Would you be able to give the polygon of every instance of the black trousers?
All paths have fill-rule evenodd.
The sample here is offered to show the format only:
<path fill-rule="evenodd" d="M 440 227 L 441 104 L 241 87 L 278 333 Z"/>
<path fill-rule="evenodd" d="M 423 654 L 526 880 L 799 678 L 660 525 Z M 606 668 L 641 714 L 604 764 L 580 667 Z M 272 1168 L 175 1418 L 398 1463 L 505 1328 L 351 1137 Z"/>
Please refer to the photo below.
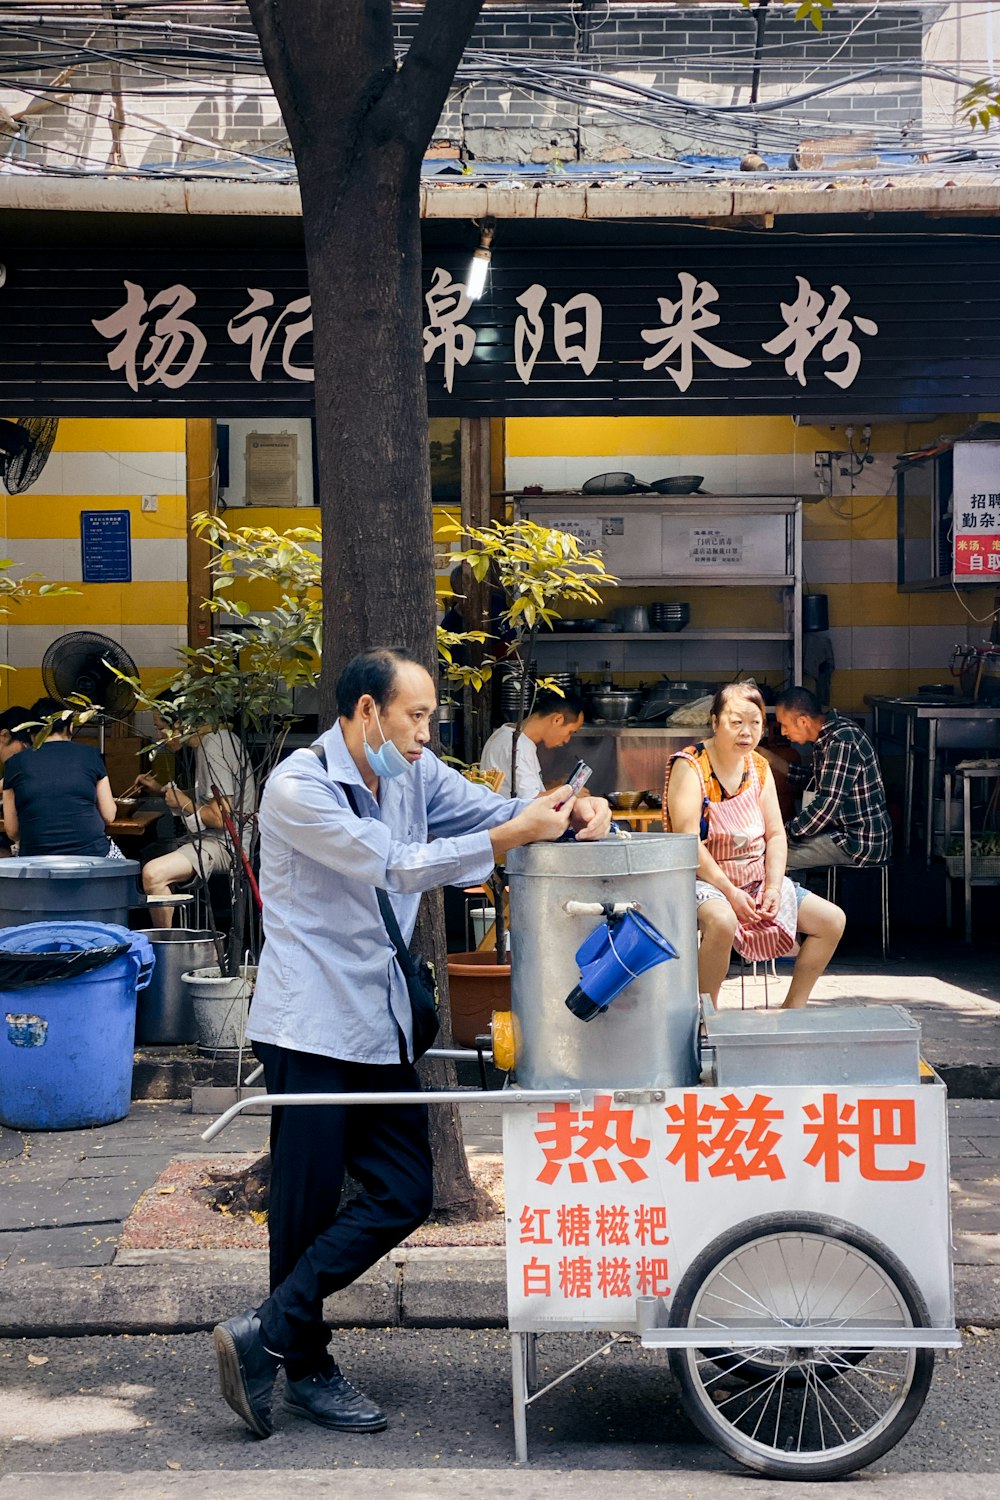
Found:
<path fill-rule="evenodd" d="M 270 1295 L 259 1310 L 265 1345 L 283 1357 L 290 1379 L 301 1379 L 323 1367 L 330 1335 L 322 1320 L 323 1297 L 348 1285 L 423 1222 L 432 1207 L 432 1174 L 426 1106 L 377 1105 L 303 1106 L 273 1109 L 271 1128 L 272 1171 L 269 1209 Z M 258 1042 L 253 1047 L 263 1065 L 268 1093 L 348 1093 L 413 1091 L 421 1086 L 412 1064 L 372 1065 L 347 1062 Z M 363 1191 L 339 1210 L 345 1170 L 361 1184 Z"/>

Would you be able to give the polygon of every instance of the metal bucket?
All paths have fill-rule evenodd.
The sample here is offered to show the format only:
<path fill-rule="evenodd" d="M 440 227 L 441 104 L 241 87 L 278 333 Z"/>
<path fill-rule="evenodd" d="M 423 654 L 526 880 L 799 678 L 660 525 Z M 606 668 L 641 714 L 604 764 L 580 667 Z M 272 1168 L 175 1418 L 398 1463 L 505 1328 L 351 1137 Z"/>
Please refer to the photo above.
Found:
<path fill-rule="evenodd" d="M 156 962 L 149 986 L 138 998 L 135 1039 L 139 1044 L 158 1045 L 189 1043 L 197 1040 L 193 1006 L 189 989 L 180 981 L 183 972 L 211 965 L 216 959 L 215 945 L 210 931 L 179 929 L 152 929 L 145 933 L 154 947 Z"/>
<path fill-rule="evenodd" d="M 694 880 L 698 840 L 692 835 L 649 834 L 590 843 L 535 844 L 511 851 L 506 860 L 510 882 L 512 986 L 517 1083 L 528 1088 L 587 1087 L 638 1088 L 686 1086 L 697 1082 L 697 940 Z M 568 902 L 637 902 L 644 916 L 678 949 L 678 960 L 655 967 L 632 982 L 601 1015 L 584 1024 L 566 1007 L 565 1000 L 580 978 L 574 954 L 602 918 L 565 912 Z"/>

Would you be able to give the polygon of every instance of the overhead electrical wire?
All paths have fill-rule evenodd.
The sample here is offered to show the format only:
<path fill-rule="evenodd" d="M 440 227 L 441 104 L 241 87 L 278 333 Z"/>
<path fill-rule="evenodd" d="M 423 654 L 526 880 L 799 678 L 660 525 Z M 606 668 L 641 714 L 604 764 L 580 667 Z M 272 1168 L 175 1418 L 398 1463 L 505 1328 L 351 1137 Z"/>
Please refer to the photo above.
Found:
<path fill-rule="evenodd" d="M 468 49 L 459 66 L 449 107 L 460 119 L 484 112 L 483 91 L 508 90 L 510 119 L 542 117 L 544 128 L 577 128 L 581 116 L 660 131 L 664 144 L 648 158 L 664 169 L 720 171 L 719 158 L 740 157 L 751 139 L 765 157 L 789 156 L 807 138 L 817 142 L 853 130 L 873 155 L 892 158 L 885 171 L 927 170 L 921 155 L 961 162 L 968 171 L 995 171 L 1000 148 L 962 123 L 922 126 L 922 89 L 934 81 L 960 93 L 977 80 L 966 64 L 893 57 L 860 69 L 841 57 L 848 44 L 887 15 L 877 0 L 826 22 L 830 55 L 819 54 L 824 40 L 814 37 L 805 56 L 784 30 L 767 32 L 758 47 L 764 96 L 751 103 L 745 99 L 754 51 L 754 28 L 748 24 L 746 46 L 687 49 L 665 57 L 604 55 L 589 44 L 613 19 L 610 3 L 602 9 L 550 2 L 531 7 L 532 16 L 560 16 L 573 26 L 575 58 L 555 48 L 548 54 Z M 37 149 L 30 136 L 33 122 L 45 117 L 40 106 L 57 104 L 69 119 L 105 119 L 94 99 L 120 99 L 128 132 L 216 153 L 220 174 L 291 178 L 295 167 L 273 139 L 260 152 L 227 145 L 208 131 L 150 117 L 149 102 L 231 105 L 234 95 L 276 108 L 247 11 L 239 0 L 116 0 L 116 5 L 0 0 L 0 91 L 9 109 L 16 96 L 31 102 L 19 135 L 0 134 L 0 170 L 89 174 L 108 170 L 108 160 L 47 134 Z M 124 163 L 128 173 L 178 176 L 205 175 L 210 160 L 167 151 L 163 162 Z M 913 117 L 890 121 L 842 103 L 895 90 Z M 940 10 L 914 0 L 915 17 L 893 15 L 893 36 L 924 29 L 923 14 Z M 524 18 L 527 7 L 493 6 L 485 16 Z M 648 81 L 650 75 L 683 79 L 683 93 Z M 971 0 L 963 15 L 990 15 L 980 0 Z M 399 14 L 415 16 L 418 7 L 401 5 Z M 632 164 L 615 166 L 618 176 Z"/>

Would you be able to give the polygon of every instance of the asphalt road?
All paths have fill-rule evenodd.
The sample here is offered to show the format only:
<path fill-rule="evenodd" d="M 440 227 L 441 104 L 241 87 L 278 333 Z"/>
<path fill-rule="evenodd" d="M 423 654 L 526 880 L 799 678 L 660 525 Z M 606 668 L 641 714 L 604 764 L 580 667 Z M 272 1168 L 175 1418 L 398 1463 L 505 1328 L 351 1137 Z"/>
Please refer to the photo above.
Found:
<path fill-rule="evenodd" d="M 249 1484 L 255 1470 L 366 1473 L 416 1474 L 415 1492 L 468 1496 L 476 1471 L 508 1470 L 512 1465 L 509 1340 L 499 1331 L 389 1331 L 338 1333 L 335 1345 L 346 1373 L 390 1412 L 388 1432 L 356 1437 L 333 1434 L 278 1412 L 278 1430 L 266 1443 L 254 1440 L 218 1397 L 209 1335 L 26 1340 L 0 1342 L 0 1476 L 0 1500 L 117 1495 L 119 1475 L 128 1494 L 208 1496 L 203 1484 L 182 1486 L 179 1475 L 244 1473 L 248 1487 L 231 1493 L 276 1499 L 284 1490 Z M 637 1481 L 689 1477 L 683 1495 L 715 1494 L 708 1480 L 744 1472 L 702 1440 L 684 1417 L 664 1357 L 622 1342 L 541 1400 L 528 1412 L 531 1473 L 554 1482 L 537 1493 L 607 1497 L 611 1471 L 626 1471 Z M 995 1419 L 1000 1376 L 1000 1331 L 967 1336 L 955 1357 L 939 1356 L 932 1389 L 920 1419 L 897 1448 L 865 1473 L 895 1478 L 887 1493 L 935 1497 L 995 1493 L 995 1478 L 953 1488 L 948 1476 L 1000 1474 L 1000 1426 Z M 539 1374 L 547 1379 L 601 1342 L 595 1335 L 551 1335 L 539 1341 Z M 562 1491 L 567 1471 L 586 1471 L 595 1480 Z M 760 1498 L 777 1487 L 748 1479 Z M 43 1478 L 75 1474 L 67 1489 Z M 145 1480 L 158 1473 L 166 1485 L 147 1490 Z M 496 1472 L 484 1476 L 492 1491 L 500 1480 Z M 313 1493 L 304 1472 L 302 1490 L 288 1493 Z M 801 1488 L 781 1485 L 783 1497 Z M 392 1489 L 396 1500 L 411 1491 Z"/>

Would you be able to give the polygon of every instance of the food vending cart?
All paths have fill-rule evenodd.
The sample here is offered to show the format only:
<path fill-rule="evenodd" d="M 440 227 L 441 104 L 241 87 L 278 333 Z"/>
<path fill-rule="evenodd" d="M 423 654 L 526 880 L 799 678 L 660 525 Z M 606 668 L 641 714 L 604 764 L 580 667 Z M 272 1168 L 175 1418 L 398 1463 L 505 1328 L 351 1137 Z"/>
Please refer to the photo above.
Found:
<path fill-rule="evenodd" d="M 697 841 L 691 836 L 654 834 L 587 844 L 537 844 L 509 854 L 512 945 L 512 1012 L 494 1020 L 494 1054 L 513 1082 L 491 1098 L 504 1104 L 507 1281 L 516 1459 L 528 1461 L 528 1409 L 581 1364 L 537 1386 L 537 1340 L 550 1332 L 605 1331 L 609 1337 L 583 1364 L 625 1337 L 666 1355 L 692 1420 L 709 1439 L 743 1465 L 774 1478 L 836 1478 L 874 1461 L 902 1438 L 918 1415 L 930 1386 L 935 1350 L 959 1346 L 953 1307 L 945 1087 L 919 1060 L 918 1027 L 898 1006 L 826 1007 L 800 1012 L 706 1010 L 700 1027 L 694 887 Z M 295 1103 L 327 1102 L 332 1096 L 293 1096 Z M 240 1108 L 238 1104 L 209 1129 L 212 1135 Z"/>

